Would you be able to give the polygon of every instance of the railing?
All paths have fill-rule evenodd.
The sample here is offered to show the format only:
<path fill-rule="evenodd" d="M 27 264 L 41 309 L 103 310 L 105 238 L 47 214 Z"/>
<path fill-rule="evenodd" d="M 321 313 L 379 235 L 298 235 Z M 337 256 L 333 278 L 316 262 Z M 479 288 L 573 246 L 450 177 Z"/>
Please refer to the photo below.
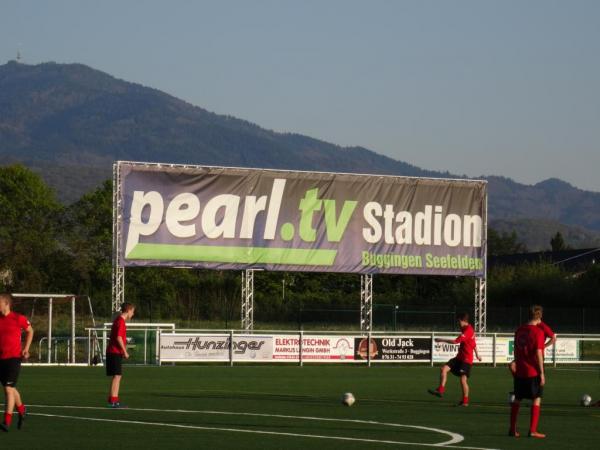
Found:
<path fill-rule="evenodd" d="M 354 331 L 338 331 L 332 332 L 310 331 L 262 330 L 251 332 L 240 330 L 191 330 L 179 329 L 159 334 L 159 363 L 200 362 L 222 362 L 232 365 L 236 362 L 247 363 L 296 363 L 300 365 L 307 363 L 358 363 L 370 365 L 374 363 L 423 363 L 432 365 L 445 362 L 456 355 L 458 345 L 434 342 L 436 338 L 455 338 L 458 332 L 376 332 L 362 333 Z M 546 349 L 545 357 L 547 363 L 556 366 L 560 364 L 600 364 L 600 335 L 561 334 L 554 345 Z M 509 363 L 513 358 L 513 335 L 508 333 L 490 333 L 477 336 L 478 350 L 484 364 L 496 365 Z"/>
<path fill-rule="evenodd" d="M 239 363 L 290 363 L 302 366 L 308 363 L 350 363 L 355 364 L 416 363 L 432 365 L 445 362 L 456 355 L 457 345 L 434 342 L 436 338 L 455 338 L 457 331 L 441 332 L 376 332 L 362 333 L 358 331 L 221 330 L 199 329 L 182 329 L 139 326 L 128 328 L 127 346 L 130 357 L 126 364 L 157 365 L 173 363 L 220 363 L 232 365 Z M 559 334 L 555 344 L 545 350 L 546 363 L 555 366 L 566 364 L 600 364 L 600 334 Z M 508 333 L 489 333 L 477 335 L 478 350 L 484 364 L 495 366 L 509 363 L 513 358 L 513 335 Z M 87 365 L 102 363 L 108 342 L 109 327 L 86 329 L 87 337 L 76 337 L 77 361 Z M 45 337 L 38 342 L 40 363 L 63 364 L 72 361 L 71 351 L 73 347 L 70 338 L 54 337 L 51 347 L 54 351 L 49 359 L 44 352 L 47 346 Z"/>

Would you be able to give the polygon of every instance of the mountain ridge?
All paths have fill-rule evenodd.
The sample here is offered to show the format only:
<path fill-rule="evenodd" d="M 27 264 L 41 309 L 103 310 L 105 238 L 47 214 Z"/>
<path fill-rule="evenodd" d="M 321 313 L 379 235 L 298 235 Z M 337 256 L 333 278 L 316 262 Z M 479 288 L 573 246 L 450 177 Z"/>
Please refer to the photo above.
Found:
<path fill-rule="evenodd" d="M 0 66 L 0 163 L 22 162 L 42 174 L 64 202 L 72 202 L 89 189 L 111 175 L 111 162 L 118 159 L 125 160 L 302 170 L 312 170 L 448 178 L 467 178 L 447 172 L 429 170 L 382 155 L 361 146 L 344 147 L 296 133 L 276 132 L 230 115 L 219 115 L 153 88 L 120 79 L 82 64 L 45 63 L 34 65 L 10 62 Z M 550 178 L 531 185 L 522 184 L 504 176 L 486 176 L 489 187 L 489 219 L 509 221 L 528 219 L 546 220 L 582 228 L 600 233 L 600 193 L 585 191 L 557 178 Z"/>

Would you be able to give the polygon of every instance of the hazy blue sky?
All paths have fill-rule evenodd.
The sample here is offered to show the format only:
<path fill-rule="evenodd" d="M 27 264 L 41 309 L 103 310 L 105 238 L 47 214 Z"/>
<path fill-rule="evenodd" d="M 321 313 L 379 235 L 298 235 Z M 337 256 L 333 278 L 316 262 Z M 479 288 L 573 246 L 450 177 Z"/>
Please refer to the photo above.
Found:
<path fill-rule="evenodd" d="M 560 177 L 582 188 L 600 190 L 600 1 L 503 0 L 499 1 L 259 1 L 49 1 L 0 0 L 0 63 L 14 58 L 19 44 L 26 63 L 49 61 L 84 63 L 122 78 L 158 88 L 207 109 L 249 120 L 269 129 L 298 132 L 343 145 L 360 145 L 422 167 L 469 175 L 496 174 L 512 177 L 520 182 L 535 183 L 549 177 Z"/>

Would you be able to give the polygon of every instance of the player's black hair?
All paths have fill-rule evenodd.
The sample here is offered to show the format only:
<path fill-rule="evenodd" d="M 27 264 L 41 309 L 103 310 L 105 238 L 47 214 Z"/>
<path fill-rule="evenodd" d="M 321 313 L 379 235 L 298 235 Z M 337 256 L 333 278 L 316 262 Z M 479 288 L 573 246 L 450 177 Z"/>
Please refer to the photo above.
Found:
<path fill-rule="evenodd" d="M 462 321 L 468 322 L 469 320 L 469 313 L 467 312 L 458 312 L 456 316 L 457 320 Z"/>
<path fill-rule="evenodd" d="M 126 302 L 121 305 L 121 312 L 124 313 L 132 309 L 135 309 L 135 305 L 131 303 L 127 302 Z"/>

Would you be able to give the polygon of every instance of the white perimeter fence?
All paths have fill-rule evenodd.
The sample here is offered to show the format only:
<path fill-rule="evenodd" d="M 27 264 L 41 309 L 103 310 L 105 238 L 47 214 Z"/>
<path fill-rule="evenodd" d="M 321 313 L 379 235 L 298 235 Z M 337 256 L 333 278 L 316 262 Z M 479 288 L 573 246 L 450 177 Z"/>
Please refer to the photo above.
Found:
<path fill-rule="evenodd" d="M 358 332 L 294 331 L 276 330 L 207 330 L 177 329 L 170 323 L 151 326 L 128 328 L 128 349 L 131 356 L 129 364 L 209 363 L 222 363 L 232 365 L 236 363 L 292 363 L 300 365 L 307 363 L 351 363 L 368 365 L 383 363 L 417 363 L 433 365 L 447 361 L 456 355 L 458 345 L 434 342 L 436 338 L 455 338 L 458 332 L 374 332 L 362 334 Z M 547 364 L 556 366 L 560 364 L 600 364 L 600 335 L 558 334 L 556 344 L 547 348 L 545 354 Z M 483 364 L 497 365 L 509 363 L 513 358 L 513 334 L 491 333 L 477 335 L 477 346 Z M 88 329 L 87 363 L 102 363 L 110 331 L 108 327 Z M 96 335 L 99 345 L 92 345 Z"/>

